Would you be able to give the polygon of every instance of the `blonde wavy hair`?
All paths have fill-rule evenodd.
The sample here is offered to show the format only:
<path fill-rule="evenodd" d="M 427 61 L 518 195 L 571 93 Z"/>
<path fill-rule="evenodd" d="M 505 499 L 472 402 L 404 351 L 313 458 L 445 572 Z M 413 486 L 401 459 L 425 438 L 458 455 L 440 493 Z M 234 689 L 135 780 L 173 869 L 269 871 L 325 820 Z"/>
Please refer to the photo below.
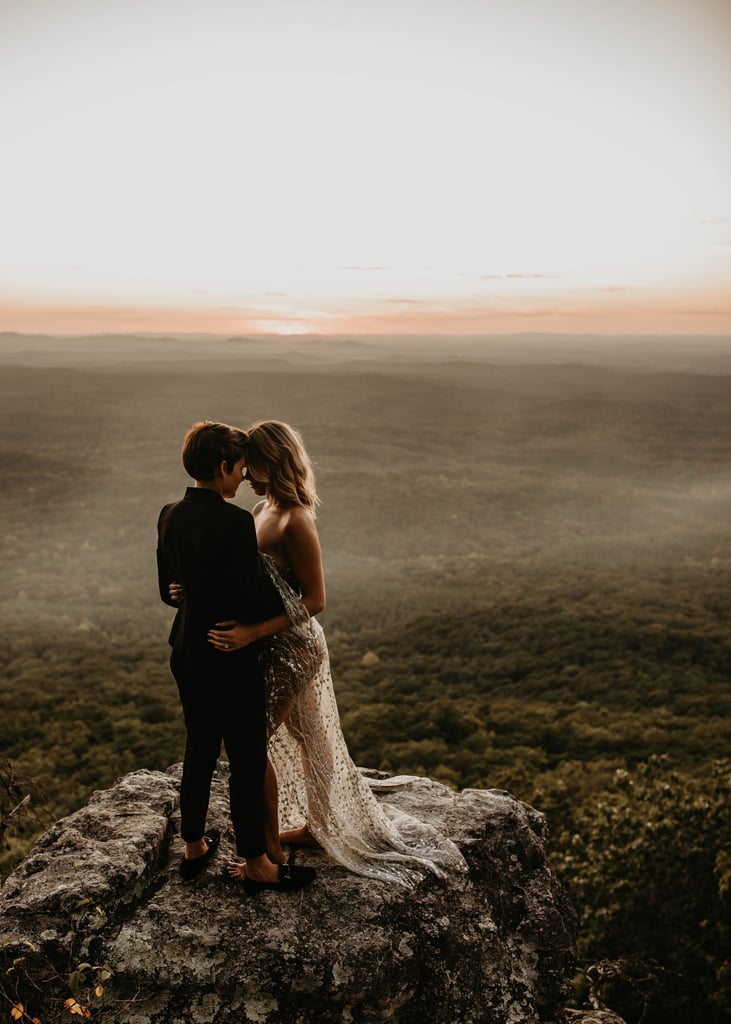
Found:
<path fill-rule="evenodd" d="M 313 514 L 320 503 L 316 490 L 315 477 L 311 462 L 300 434 L 286 423 L 274 420 L 256 422 L 247 431 L 246 460 L 247 468 L 255 479 L 265 484 L 267 498 L 279 507 L 299 505 L 309 509 Z"/>

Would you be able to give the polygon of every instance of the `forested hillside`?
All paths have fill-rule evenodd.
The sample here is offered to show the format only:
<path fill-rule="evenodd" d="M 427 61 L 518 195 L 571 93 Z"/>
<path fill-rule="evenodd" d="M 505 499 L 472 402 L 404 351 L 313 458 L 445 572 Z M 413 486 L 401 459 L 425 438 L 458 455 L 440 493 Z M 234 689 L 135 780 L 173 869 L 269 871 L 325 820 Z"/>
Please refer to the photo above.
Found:
<path fill-rule="evenodd" d="M 582 961 L 612 960 L 594 980 L 631 1021 L 721 1024 L 731 999 L 730 669 L 731 342 L 711 339 L 660 341 L 582 339 L 382 340 L 28 339 L 0 335 L 2 615 L 0 752 L 13 763 L 2 810 L 33 781 L 33 811 L 49 820 L 65 814 L 122 773 L 142 767 L 164 768 L 182 757 L 182 726 L 165 643 L 171 612 L 158 601 L 154 568 L 155 524 L 160 506 L 183 492 L 179 448 L 189 423 L 205 417 L 244 425 L 262 416 L 286 419 L 300 428 L 316 463 L 322 500 L 319 522 L 328 586 L 327 631 L 344 731 L 357 763 L 394 772 L 424 772 L 451 785 L 505 788 L 547 812 L 555 866 L 582 914 Z M 25 807 L 9 822 L 3 866 L 7 872 L 39 826 Z M 255 500 L 243 487 L 237 500 L 248 507 Z"/>

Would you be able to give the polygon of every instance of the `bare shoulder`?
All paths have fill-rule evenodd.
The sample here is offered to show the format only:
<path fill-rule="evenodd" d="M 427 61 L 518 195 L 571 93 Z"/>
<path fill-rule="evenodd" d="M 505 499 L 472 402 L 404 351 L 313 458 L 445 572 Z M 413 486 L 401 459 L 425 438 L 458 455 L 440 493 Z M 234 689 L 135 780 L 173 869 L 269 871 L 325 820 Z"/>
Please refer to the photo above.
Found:
<path fill-rule="evenodd" d="M 295 528 L 300 528 L 315 529 L 315 519 L 311 510 L 302 506 L 296 505 L 288 508 L 286 517 L 287 523 Z"/>
<path fill-rule="evenodd" d="M 258 515 L 262 512 L 267 503 L 265 499 L 263 499 L 255 504 L 251 513 L 255 520 Z"/>
<path fill-rule="evenodd" d="M 317 530 L 314 517 L 310 509 L 300 506 L 293 506 L 287 509 L 283 524 L 283 533 L 287 539 L 298 540 L 317 537 Z"/>

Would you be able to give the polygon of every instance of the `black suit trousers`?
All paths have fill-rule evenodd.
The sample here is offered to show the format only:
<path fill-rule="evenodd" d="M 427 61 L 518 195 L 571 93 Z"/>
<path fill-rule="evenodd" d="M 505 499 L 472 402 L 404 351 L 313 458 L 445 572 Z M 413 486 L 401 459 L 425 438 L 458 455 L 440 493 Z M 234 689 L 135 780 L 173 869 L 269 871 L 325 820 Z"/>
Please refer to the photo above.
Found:
<path fill-rule="evenodd" d="M 236 838 L 237 853 L 244 857 L 256 857 L 265 853 L 263 784 L 267 761 L 265 689 L 261 670 L 253 656 L 244 665 L 237 655 L 220 655 L 243 667 L 240 674 L 233 671 L 224 675 L 208 672 L 173 651 L 170 663 L 178 687 L 186 728 L 186 744 L 180 795 L 182 839 L 187 842 L 197 841 L 204 836 L 212 776 L 224 744 L 229 760 L 230 768 L 229 790 L 231 818 Z"/>

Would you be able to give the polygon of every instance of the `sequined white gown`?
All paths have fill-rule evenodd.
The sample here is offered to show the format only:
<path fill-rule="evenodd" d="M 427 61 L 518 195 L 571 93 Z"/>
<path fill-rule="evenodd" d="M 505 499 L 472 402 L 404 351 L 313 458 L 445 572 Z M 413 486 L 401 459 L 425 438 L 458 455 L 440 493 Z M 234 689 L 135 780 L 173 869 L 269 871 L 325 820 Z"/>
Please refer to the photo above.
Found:
<path fill-rule="evenodd" d="M 296 585 L 289 570 L 283 569 L 268 555 L 261 554 L 262 562 L 280 593 L 293 626 L 271 638 L 264 659 L 269 725 L 269 755 L 278 778 L 280 827 L 283 831 L 306 825 L 324 850 L 339 864 L 356 873 L 409 886 L 419 881 L 428 871 L 440 876 L 467 871 L 465 861 L 456 845 L 432 827 L 386 803 L 379 803 L 373 794 L 371 784 L 352 762 L 343 736 L 331 678 L 327 646 L 321 625 L 309 614 L 292 584 Z"/>

